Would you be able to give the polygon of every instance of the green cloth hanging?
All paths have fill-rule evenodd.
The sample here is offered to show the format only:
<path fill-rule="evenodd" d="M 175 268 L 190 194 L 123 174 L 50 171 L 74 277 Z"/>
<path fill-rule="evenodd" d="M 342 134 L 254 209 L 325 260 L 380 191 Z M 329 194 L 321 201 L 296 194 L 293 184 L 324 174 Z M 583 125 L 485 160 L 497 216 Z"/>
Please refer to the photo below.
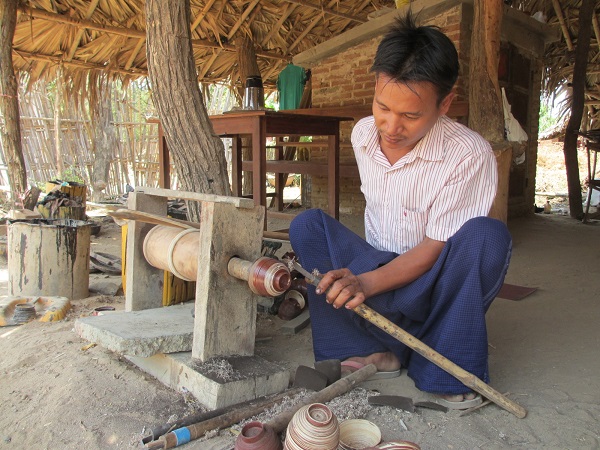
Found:
<path fill-rule="evenodd" d="M 299 107 L 302 98 L 304 86 L 307 80 L 306 72 L 304 68 L 289 63 L 286 67 L 278 76 L 277 87 L 279 94 L 279 110 L 296 109 Z"/>

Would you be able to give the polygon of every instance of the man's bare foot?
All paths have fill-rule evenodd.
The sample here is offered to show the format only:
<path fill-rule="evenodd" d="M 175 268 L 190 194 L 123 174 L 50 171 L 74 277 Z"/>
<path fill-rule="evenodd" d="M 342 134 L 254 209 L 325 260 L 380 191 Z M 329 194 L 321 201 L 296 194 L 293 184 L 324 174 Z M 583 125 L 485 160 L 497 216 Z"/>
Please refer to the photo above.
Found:
<path fill-rule="evenodd" d="M 453 410 L 463 410 L 468 409 L 472 407 L 479 406 L 482 402 L 482 397 L 474 392 L 469 392 L 469 393 L 454 395 L 434 395 L 435 399 L 435 402 Z"/>
<path fill-rule="evenodd" d="M 401 368 L 400 360 L 391 352 L 379 352 L 381 353 L 376 353 L 363 357 L 352 357 L 347 359 L 346 361 L 353 361 L 365 365 L 374 364 L 379 372 L 390 372 L 395 371 Z M 354 370 L 348 370 L 348 367 L 342 367 L 342 376 L 346 376 Z"/>
<path fill-rule="evenodd" d="M 452 402 L 461 402 L 465 400 L 471 400 L 476 398 L 477 394 L 473 392 L 470 392 L 465 394 L 447 395 L 439 395 L 439 397 L 447 401 Z"/>

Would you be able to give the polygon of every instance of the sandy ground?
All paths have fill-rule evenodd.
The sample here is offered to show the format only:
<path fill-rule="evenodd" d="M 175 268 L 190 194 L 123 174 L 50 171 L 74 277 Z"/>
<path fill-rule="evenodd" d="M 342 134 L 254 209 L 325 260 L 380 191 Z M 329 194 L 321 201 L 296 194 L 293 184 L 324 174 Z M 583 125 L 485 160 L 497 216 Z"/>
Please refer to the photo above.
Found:
<path fill-rule="evenodd" d="M 365 397 L 374 393 L 403 395 L 418 400 L 424 397 L 404 373 L 398 379 L 365 383 L 349 397 L 332 402 L 331 407 L 341 417 L 365 417 L 381 427 L 384 441 L 409 440 L 417 443 L 424 449 L 600 449 L 600 357 L 600 320 L 598 266 L 600 259 L 600 223 L 582 224 L 561 215 L 534 215 L 508 222 L 514 241 L 514 253 L 507 279 L 508 283 L 540 288 L 535 293 L 520 301 L 496 299 L 488 314 L 491 385 L 529 410 L 527 418 L 520 419 L 493 404 L 466 415 L 419 409 L 414 413 L 383 407 L 368 407 Z M 190 395 L 167 388 L 117 355 L 98 346 L 90 347 L 73 332 L 74 319 L 90 314 L 95 307 L 108 304 L 123 309 L 124 297 L 101 295 L 75 301 L 66 320 L 54 323 L 32 322 L 23 326 L 0 328 L 0 449 L 122 449 L 141 448 L 140 438 L 150 428 L 183 416 L 201 406 Z M 279 330 L 282 323 L 276 316 L 261 314 L 258 318 L 258 331 L 260 338 L 255 353 L 289 368 L 291 376 L 299 364 L 312 365 L 310 327 L 294 336 L 283 336 Z M 92 238 L 92 250 L 120 255 L 120 228 L 109 222 L 104 222 L 100 236 Z M 182 447 L 186 449 L 213 449 L 209 443 L 195 441 Z M 6 294 L 6 261 L 0 261 L 2 293 Z M 119 278 L 92 274 L 92 283 L 102 281 L 119 282 Z M 360 233 L 360 219 L 342 218 Z M 234 438 L 226 430 L 223 435 L 232 442 Z"/>

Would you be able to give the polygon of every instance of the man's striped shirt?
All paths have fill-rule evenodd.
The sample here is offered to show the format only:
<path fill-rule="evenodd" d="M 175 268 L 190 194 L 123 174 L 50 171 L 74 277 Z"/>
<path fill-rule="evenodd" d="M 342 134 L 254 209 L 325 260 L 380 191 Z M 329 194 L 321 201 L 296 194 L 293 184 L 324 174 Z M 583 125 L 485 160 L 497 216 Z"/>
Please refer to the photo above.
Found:
<path fill-rule="evenodd" d="M 361 190 L 366 198 L 365 231 L 367 241 L 377 249 L 403 253 L 419 244 L 426 236 L 434 240 L 445 241 L 450 237 L 470 218 L 488 215 L 497 190 L 497 172 L 496 159 L 489 143 L 478 134 L 445 116 L 440 117 L 434 126 L 417 144 L 411 151 L 392 166 L 382 152 L 373 116 L 368 116 L 359 121 L 352 130 L 352 142 L 361 178 Z"/>

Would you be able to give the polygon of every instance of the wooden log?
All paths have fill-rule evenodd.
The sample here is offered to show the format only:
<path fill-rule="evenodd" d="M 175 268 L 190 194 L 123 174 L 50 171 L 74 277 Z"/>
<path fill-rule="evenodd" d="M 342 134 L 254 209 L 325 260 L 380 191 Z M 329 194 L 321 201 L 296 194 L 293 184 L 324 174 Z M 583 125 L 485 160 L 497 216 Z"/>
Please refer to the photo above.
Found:
<path fill-rule="evenodd" d="M 265 396 L 245 402 L 205 412 L 197 412 L 182 418 L 172 423 L 159 426 L 152 429 L 151 434 L 142 440 L 142 443 L 146 444 L 154 440 L 158 440 L 162 436 L 172 430 L 186 426 L 201 423 L 208 420 L 231 413 L 235 411 L 240 412 L 244 411 L 244 414 L 249 414 L 244 419 L 251 417 L 256 414 L 255 410 L 261 412 L 271 407 L 285 398 L 294 396 L 303 391 L 299 388 L 295 388 L 272 396 Z"/>
<path fill-rule="evenodd" d="M 26 190 L 25 196 L 23 202 L 23 209 L 33 210 L 37 203 L 41 190 L 35 186 L 32 186 L 27 192 Z"/>

